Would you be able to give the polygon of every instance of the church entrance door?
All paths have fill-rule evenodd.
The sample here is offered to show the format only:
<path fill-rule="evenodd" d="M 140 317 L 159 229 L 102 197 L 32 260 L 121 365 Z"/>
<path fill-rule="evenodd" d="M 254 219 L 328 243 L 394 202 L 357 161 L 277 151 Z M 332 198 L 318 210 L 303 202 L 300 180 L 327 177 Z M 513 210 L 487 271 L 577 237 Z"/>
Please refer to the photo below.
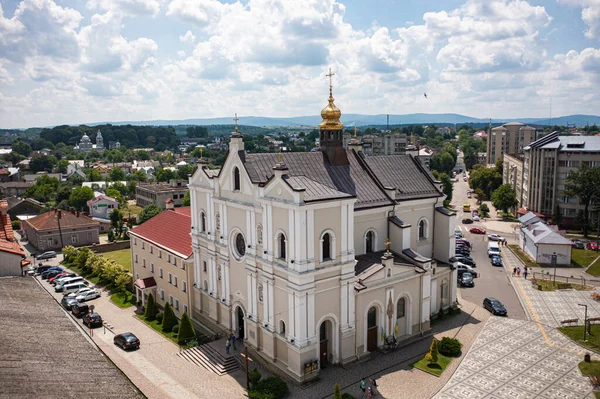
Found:
<path fill-rule="evenodd" d="M 244 313 L 242 309 L 238 306 L 236 309 L 237 332 L 237 339 L 241 342 L 243 342 L 245 330 L 244 332 Z"/>
<path fill-rule="evenodd" d="M 374 351 L 377 347 L 378 330 L 377 321 L 377 307 L 371 307 L 368 312 L 367 319 L 367 351 Z"/>
<path fill-rule="evenodd" d="M 330 326 L 331 322 L 329 321 L 324 321 L 320 327 L 320 367 L 322 368 L 328 362 L 329 354 L 329 344 L 330 340 L 329 335 Z"/>

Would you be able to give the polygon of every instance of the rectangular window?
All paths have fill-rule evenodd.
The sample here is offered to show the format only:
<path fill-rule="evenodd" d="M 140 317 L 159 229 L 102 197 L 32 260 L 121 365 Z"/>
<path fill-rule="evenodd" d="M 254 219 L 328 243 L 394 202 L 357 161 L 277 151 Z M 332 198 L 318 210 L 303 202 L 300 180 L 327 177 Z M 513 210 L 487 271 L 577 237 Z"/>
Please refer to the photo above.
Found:
<path fill-rule="evenodd" d="M 169 301 L 171 305 L 172 307 L 173 305 L 173 297 L 171 296 L 169 296 Z"/>
<path fill-rule="evenodd" d="M 154 265 L 155 264 L 151 263 L 151 268 L 150 266 L 151 273 L 154 273 Z"/>
<path fill-rule="evenodd" d="M 134 245 L 137 245 L 137 238 L 134 238 Z"/>
<path fill-rule="evenodd" d="M 187 313 L 188 311 L 188 306 L 185 304 L 184 303 L 183 308 L 184 313 Z"/>
<path fill-rule="evenodd" d="M 207 272 L 207 264 L 205 260 L 203 263 L 203 272 Z"/>
<path fill-rule="evenodd" d="M 182 283 L 182 290 L 183 292 L 187 292 L 187 283 L 188 282 L 184 281 Z"/>
<path fill-rule="evenodd" d="M 71 241 L 73 244 L 77 244 L 78 240 L 78 236 L 76 235 L 72 235 L 71 237 Z"/>
<path fill-rule="evenodd" d="M 168 258 L 166 259 L 168 259 L 168 263 L 171 263 L 171 256 L 172 255 L 168 254 Z"/>
<path fill-rule="evenodd" d="M 178 285 L 178 277 L 176 276 L 174 276 L 173 284 L 176 288 Z"/>
<path fill-rule="evenodd" d="M 160 299 L 164 301 L 164 290 L 160 290 Z"/>
<path fill-rule="evenodd" d="M 144 257 L 143 262 L 143 267 L 146 268 L 146 260 Z"/>
<path fill-rule="evenodd" d="M 142 241 L 142 249 L 145 249 L 145 242 Z"/>
<path fill-rule="evenodd" d="M 163 269 L 161 268 L 159 268 L 159 276 L 162 280 L 163 276 Z"/>
<path fill-rule="evenodd" d="M 48 238 L 47 241 L 47 246 L 50 247 L 53 245 L 53 240 L 52 238 Z"/>
<path fill-rule="evenodd" d="M 154 247 L 150 246 L 150 254 L 153 254 L 153 248 Z"/>
<path fill-rule="evenodd" d="M 174 265 L 177 266 L 177 259 L 178 258 L 174 257 Z"/>
<path fill-rule="evenodd" d="M 170 273 L 168 273 L 168 282 L 171 283 L 172 283 L 172 274 Z"/>
<path fill-rule="evenodd" d="M 186 266 L 184 262 L 182 260 L 182 270 L 186 270 Z"/>
<path fill-rule="evenodd" d="M 88 241 L 92 241 L 93 234 L 91 233 L 93 232 L 88 232 L 87 235 L 87 239 Z"/>
<path fill-rule="evenodd" d="M 138 261 L 138 254 L 135 254 L 135 262 L 137 265 Z"/>
<path fill-rule="evenodd" d="M 179 310 L 179 303 L 178 299 L 175 299 L 175 304 L 174 306 L 176 310 Z"/>
<path fill-rule="evenodd" d="M 161 259 L 162 259 L 162 252 L 160 249 L 158 252 L 158 258 Z"/>

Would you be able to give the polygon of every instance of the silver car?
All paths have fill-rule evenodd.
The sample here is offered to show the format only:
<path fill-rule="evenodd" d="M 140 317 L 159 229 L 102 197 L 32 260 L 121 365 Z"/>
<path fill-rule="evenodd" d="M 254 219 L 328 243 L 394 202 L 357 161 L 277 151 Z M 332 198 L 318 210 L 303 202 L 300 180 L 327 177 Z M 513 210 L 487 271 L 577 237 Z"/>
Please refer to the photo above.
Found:
<path fill-rule="evenodd" d="M 99 290 L 95 289 L 92 290 L 84 293 L 78 296 L 76 296 L 76 300 L 79 302 L 84 302 L 90 300 L 95 299 L 101 296 L 101 294 Z"/>
<path fill-rule="evenodd" d="M 95 289 L 91 287 L 87 287 L 77 290 L 77 291 L 65 294 L 62 294 L 68 298 L 75 298 L 78 296 L 82 295 L 87 292 Z"/>

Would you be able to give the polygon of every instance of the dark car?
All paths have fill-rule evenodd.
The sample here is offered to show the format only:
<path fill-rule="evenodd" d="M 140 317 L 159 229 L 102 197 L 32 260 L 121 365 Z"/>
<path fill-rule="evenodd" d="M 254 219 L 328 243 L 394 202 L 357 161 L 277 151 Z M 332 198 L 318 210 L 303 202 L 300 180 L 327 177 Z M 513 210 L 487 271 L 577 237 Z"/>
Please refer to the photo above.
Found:
<path fill-rule="evenodd" d="M 463 241 L 458 241 L 458 239 L 455 243 L 455 246 L 463 246 L 470 249 L 471 247 L 471 245 Z"/>
<path fill-rule="evenodd" d="M 63 271 L 55 270 L 51 270 L 46 273 L 48 273 L 46 279 L 47 277 L 48 282 L 51 283 L 50 279 L 51 280 L 60 275 L 63 274 Z"/>
<path fill-rule="evenodd" d="M 75 317 L 81 318 L 82 317 L 89 312 L 89 307 L 87 304 L 83 303 L 76 303 L 78 304 L 73 304 L 71 309 L 72 313 Z"/>
<path fill-rule="evenodd" d="M 63 297 L 61 301 L 61 305 L 66 309 L 68 310 L 72 310 L 73 305 L 78 304 L 78 301 L 74 298 L 72 297 L 70 298 L 66 296 L 64 297 Z"/>
<path fill-rule="evenodd" d="M 458 255 L 455 256 L 455 257 L 459 262 L 467 265 L 472 267 L 476 267 L 476 262 L 469 257 Z"/>
<path fill-rule="evenodd" d="M 53 267 L 54 266 L 48 265 L 41 265 L 36 268 L 36 272 L 39 276 L 40 275 L 44 272 L 45 272 L 49 269 Z"/>
<path fill-rule="evenodd" d="M 467 247 L 461 246 L 459 246 L 455 248 L 455 252 L 456 254 L 467 255 L 467 256 L 470 255 L 470 251 Z"/>
<path fill-rule="evenodd" d="M 455 239 L 455 242 L 458 243 L 462 243 L 470 247 L 471 247 L 471 243 L 467 240 L 464 238 L 459 238 Z"/>
<path fill-rule="evenodd" d="M 502 260 L 499 256 L 495 255 L 491 257 L 491 264 L 494 266 L 502 266 Z"/>
<path fill-rule="evenodd" d="M 468 272 L 464 272 L 459 278 L 459 282 L 462 287 L 474 287 L 474 280 L 472 274 Z"/>
<path fill-rule="evenodd" d="M 572 241 L 572 248 L 579 249 L 585 249 L 585 245 L 581 240 L 575 239 L 573 240 Z"/>
<path fill-rule="evenodd" d="M 83 324 L 90 328 L 99 327 L 103 326 L 103 321 L 101 316 L 97 313 L 88 313 L 82 317 Z"/>
<path fill-rule="evenodd" d="M 473 222 L 473 220 L 469 218 L 464 218 L 466 219 L 462 219 L 462 223 L 465 224 L 472 224 Z"/>
<path fill-rule="evenodd" d="M 494 298 L 490 297 L 486 297 L 483 302 L 483 307 L 488 310 L 494 315 L 500 315 L 505 316 L 507 315 L 507 311 L 503 304 L 498 300 Z"/>
<path fill-rule="evenodd" d="M 56 267 L 52 267 L 41 274 L 42 279 L 48 279 L 48 275 L 53 272 L 55 272 L 57 273 L 53 275 L 55 275 L 63 271 L 63 269 L 55 266 Z"/>
<path fill-rule="evenodd" d="M 115 345 L 120 346 L 124 350 L 135 348 L 133 349 L 139 349 L 140 345 L 140 341 L 134 334 L 130 332 L 119 334 L 114 337 L 113 341 Z"/>

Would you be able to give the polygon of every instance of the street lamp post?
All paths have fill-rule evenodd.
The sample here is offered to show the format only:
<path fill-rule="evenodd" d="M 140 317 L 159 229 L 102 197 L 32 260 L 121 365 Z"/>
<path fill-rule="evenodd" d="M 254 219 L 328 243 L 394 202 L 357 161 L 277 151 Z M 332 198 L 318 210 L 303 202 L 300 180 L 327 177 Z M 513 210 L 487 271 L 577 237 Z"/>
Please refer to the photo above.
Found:
<path fill-rule="evenodd" d="M 556 281 L 556 271 L 557 257 L 556 252 L 553 252 L 552 259 L 551 257 L 551 262 L 554 268 L 554 284 Z"/>
<path fill-rule="evenodd" d="M 587 341 L 587 331 L 588 321 L 587 310 L 588 306 L 584 304 L 578 304 L 578 306 L 582 306 L 585 308 L 584 323 L 584 338 L 583 336 L 584 342 Z"/>

